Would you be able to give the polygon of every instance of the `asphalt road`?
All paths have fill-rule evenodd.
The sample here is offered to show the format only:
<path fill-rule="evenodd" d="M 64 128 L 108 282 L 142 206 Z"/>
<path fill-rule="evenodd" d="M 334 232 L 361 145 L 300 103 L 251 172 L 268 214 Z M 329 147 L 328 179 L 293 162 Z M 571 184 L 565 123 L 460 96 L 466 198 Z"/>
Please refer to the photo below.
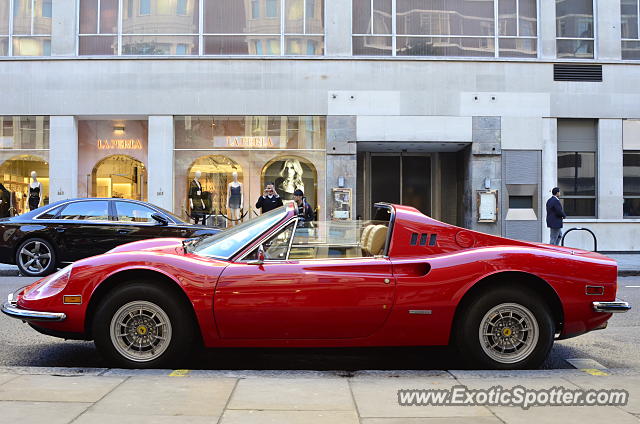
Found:
<path fill-rule="evenodd" d="M 182 367 L 192 369 L 257 370 L 342 370 L 346 372 L 356 370 L 421 370 L 460 369 L 465 367 L 461 360 L 455 357 L 448 348 L 371 348 L 327 349 L 220 349 L 197 351 Z M 547 369 L 572 368 L 566 359 L 577 358 L 593 359 L 608 368 L 631 368 L 640 369 L 640 351 L 637 347 L 640 342 L 640 277 L 625 277 L 619 279 L 619 298 L 630 302 L 636 307 L 626 314 L 615 315 L 610 321 L 607 329 L 586 334 L 576 338 L 556 342 L 550 356 L 542 367 Z M 39 334 L 23 323 L 2 315 L 0 319 L 0 366 L 85 367 L 108 367 L 91 342 L 67 341 Z M 4 301 L 9 293 L 35 280 L 27 277 L 0 277 L 0 298 Z"/>

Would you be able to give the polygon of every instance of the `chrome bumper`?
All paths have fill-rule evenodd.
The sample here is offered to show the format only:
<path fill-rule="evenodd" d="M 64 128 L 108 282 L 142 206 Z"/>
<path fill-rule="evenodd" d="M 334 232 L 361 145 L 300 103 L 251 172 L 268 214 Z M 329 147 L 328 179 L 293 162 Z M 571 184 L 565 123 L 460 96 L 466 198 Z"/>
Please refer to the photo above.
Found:
<path fill-rule="evenodd" d="M 594 311 L 598 312 L 609 313 L 621 313 L 626 312 L 631 309 L 631 305 L 627 302 L 620 301 L 608 302 L 603 302 L 593 301 L 593 307 Z"/>
<path fill-rule="evenodd" d="M 2 305 L 1 310 L 3 313 L 13 318 L 19 319 L 23 321 L 64 321 L 66 318 L 66 314 L 60 313 L 45 312 L 22 309 L 17 306 L 17 296 L 13 293 L 8 295 L 8 301 Z M 17 294 L 24 289 L 23 288 L 16 292 Z"/>

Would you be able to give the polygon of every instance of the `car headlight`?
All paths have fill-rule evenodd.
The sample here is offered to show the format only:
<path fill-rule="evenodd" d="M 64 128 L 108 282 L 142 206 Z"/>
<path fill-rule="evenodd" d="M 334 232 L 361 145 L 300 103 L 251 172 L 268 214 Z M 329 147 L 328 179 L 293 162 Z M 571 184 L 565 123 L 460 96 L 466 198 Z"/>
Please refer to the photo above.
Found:
<path fill-rule="evenodd" d="M 27 287 L 23 293 L 23 297 L 26 299 L 32 299 L 36 298 L 49 297 L 58 293 L 67 285 L 71 271 L 72 271 L 73 264 L 71 264 Z"/>

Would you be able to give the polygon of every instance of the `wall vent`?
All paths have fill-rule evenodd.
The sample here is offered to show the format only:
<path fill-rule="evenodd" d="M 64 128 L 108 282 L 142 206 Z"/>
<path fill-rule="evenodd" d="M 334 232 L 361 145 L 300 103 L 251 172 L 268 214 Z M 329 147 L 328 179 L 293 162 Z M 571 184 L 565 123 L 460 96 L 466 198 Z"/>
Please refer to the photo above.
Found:
<path fill-rule="evenodd" d="M 554 64 L 554 81 L 570 81 L 593 82 L 602 82 L 602 65 L 594 64 Z"/>

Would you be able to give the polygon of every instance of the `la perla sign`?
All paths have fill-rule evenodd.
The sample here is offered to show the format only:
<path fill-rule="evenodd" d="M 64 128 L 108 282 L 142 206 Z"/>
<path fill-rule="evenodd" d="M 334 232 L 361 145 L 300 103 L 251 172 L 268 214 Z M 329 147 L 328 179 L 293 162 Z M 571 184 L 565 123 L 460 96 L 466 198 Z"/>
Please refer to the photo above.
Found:
<path fill-rule="evenodd" d="M 263 149 L 278 148 L 280 144 L 280 136 L 217 136 L 212 138 L 214 147 L 219 148 L 246 149 Z"/>
<path fill-rule="evenodd" d="M 97 139 L 97 148 L 100 150 L 142 150 L 142 145 L 141 140 L 136 138 L 137 139 Z"/>

